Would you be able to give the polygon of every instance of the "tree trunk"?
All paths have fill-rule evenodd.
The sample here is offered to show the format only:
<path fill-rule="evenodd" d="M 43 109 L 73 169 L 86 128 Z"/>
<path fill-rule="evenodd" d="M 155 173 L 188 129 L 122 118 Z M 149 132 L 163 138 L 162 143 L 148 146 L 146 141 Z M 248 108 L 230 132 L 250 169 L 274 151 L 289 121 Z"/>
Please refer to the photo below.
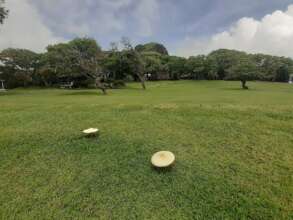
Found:
<path fill-rule="evenodd" d="M 95 78 L 96 83 L 96 87 L 102 90 L 103 94 L 106 95 L 107 93 L 105 85 L 102 81 L 103 77 L 103 74 L 101 74 L 99 66 L 97 61 L 93 63 L 95 64 L 95 70 L 96 80 Z"/>
<path fill-rule="evenodd" d="M 143 76 L 139 74 L 137 74 L 140 81 L 143 89 L 145 90 L 146 88 L 145 84 L 145 80 L 144 76 Z"/>
<path fill-rule="evenodd" d="M 248 89 L 248 87 L 246 85 L 246 80 L 241 80 L 242 85 L 242 89 Z"/>
<path fill-rule="evenodd" d="M 107 93 L 106 89 L 103 83 L 102 82 L 100 77 L 97 77 L 96 80 L 96 87 L 102 90 L 103 94 L 106 95 Z"/>
<path fill-rule="evenodd" d="M 46 87 L 50 87 L 51 85 L 47 80 L 42 77 L 41 79 L 43 83 L 45 86 Z"/>

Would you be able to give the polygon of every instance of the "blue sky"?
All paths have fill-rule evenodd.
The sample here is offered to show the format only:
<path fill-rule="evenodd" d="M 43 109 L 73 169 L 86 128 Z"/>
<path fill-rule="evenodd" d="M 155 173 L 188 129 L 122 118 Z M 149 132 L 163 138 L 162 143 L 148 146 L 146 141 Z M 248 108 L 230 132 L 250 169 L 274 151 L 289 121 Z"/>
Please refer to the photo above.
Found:
<path fill-rule="evenodd" d="M 107 49 L 111 41 L 118 41 L 123 36 L 129 37 L 134 44 L 153 41 L 163 43 L 172 54 L 187 56 L 202 53 L 207 53 L 211 50 L 220 47 L 245 50 L 249 52 L 258 52 L 253 49 L 256 44 L 262 46 L 255 49 L 261 52 L 291 56 L 290 52 L 277 48 L 272 51 L 261 43 L 261 37 L 270 37 L 274 43 L 280 38 L 284 41 L 293 36 L 287 36 L 292 21 L 286 17 L 293 18 L 293 14 L 287 7 L 293 4 L 293 0 L 162 0 L 7 0 L 7 6 L 10 10 L 10 17 L 0 30 L 0 49 L 10 46 L 15 47 L 23 46 L 35 50 L 43 50 L 45 45 L 56 42 L 66 41 L 78 36 L 85 36 L 94 37 L 103 48 Z M 238 46 L 241 42 L 242 32 L 247 33 L 254 32 L 253 39 L 249 36 L 243 41 L 247 41 L 247 47 L 242 48 Z M 266 35 L 284 25 L 282 36 Z M 265 24 L 268 16 L 272 17 L 270 25 Z M 18 39 L 15 35 L 22 35 L 25 39 Z M 288 47 L 282 43 L 281 47 Z M 237 38 L 241 31 L 240 39 Z M 22 29 L 18 33 L 17 29 Z M 259 33 L 261 29 L 264 33 Z"/>

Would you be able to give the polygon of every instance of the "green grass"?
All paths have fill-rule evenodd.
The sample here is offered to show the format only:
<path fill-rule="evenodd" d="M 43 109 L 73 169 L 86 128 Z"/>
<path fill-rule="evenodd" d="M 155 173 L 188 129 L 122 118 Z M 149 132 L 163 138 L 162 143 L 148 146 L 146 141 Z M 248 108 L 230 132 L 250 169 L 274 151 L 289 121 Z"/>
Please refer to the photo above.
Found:
<path fill-rule="evenodd" d="M 205 81 L 150 82 L 146 91 L 141 90 L 138 84 L 131 84 L 125 89 L 109 91 L 109 95 L 103 97 L 98 90 L 57 90 L 17 89 L 0 94 L 0 218 L 5 219 L 247 219 L 293 219 L 293 85 L 254 82 L 248 84 L 251 89 L 247 91 L 241 90 L 239 82 Z M 158 150 L 170 150 L 176 154 L 176 164 L 170 172 L 158 172 L 150 166 L 150 156 Z M 89 139 L 83 137 L 80 131 L 89 127 L 98 127 L 101 131 L 100 137 Z"/>

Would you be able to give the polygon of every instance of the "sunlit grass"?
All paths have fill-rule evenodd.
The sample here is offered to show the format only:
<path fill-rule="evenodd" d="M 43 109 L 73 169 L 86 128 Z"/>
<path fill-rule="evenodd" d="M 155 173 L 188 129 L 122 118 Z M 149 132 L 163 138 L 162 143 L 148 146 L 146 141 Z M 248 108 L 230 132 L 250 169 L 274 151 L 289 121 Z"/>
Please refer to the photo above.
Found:
<path fill-rule="evenodd" d="M 248 84 L 251 89 L 247 91 L 241 90 L 239 82 L 206 81 L 148 82 L 148 89 L 144 92 L 137 83 L 131 84 L 125 89 L 109 91 L 109 95 L 105 96 L 96 90 L 19 89 L 0 94 L 0 217 L 4 219 L 84 219 L 88 218 L 111 219 L 293 219 L 293 86 L 286 84 L 253 82 Z M 176 164 L 171 172 L 158 172 L 152 169 L 150 163 L 151 154 L 159 150 L 170 150 L 176 154 Z M 90 127 L 98 127 L 101 131 L 99 138 L 84 138 L 80 131 Z"/>

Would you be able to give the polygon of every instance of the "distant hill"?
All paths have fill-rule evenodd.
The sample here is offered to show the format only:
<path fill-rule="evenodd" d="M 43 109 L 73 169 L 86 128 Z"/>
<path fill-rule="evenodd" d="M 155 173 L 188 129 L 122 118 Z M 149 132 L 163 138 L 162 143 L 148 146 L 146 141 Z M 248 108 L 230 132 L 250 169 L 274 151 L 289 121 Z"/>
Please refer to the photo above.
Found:
<path fill-rule="evenodd" d="M 135 47 L 135 51 L 136 50 L 139 52 L 155 52 L 159 53 L 163 55 L 168 55 L 168 51 L 165 46 L 159 43 L 152 42 L 150 43 L 144 44 L 140 44 Z"/>

